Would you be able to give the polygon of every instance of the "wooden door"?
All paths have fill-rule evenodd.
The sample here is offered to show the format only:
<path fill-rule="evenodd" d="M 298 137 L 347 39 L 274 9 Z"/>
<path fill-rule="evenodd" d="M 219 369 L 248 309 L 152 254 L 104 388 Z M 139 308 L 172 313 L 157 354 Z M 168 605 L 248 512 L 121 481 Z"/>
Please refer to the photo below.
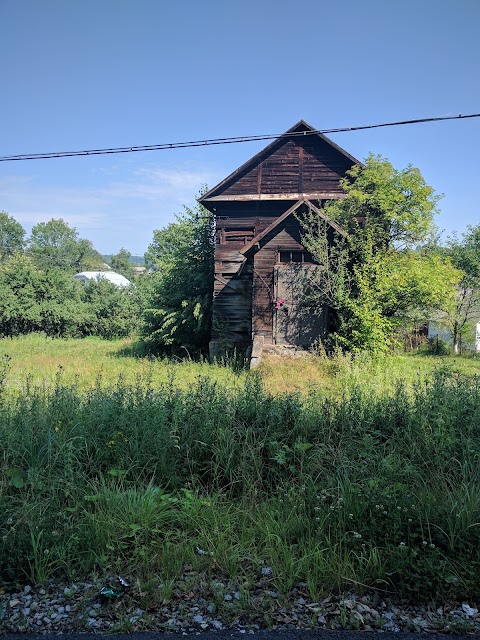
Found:
<path fill-rule="evenodd" d="M 328 308 L 319 306 L 309 301 L 309 294 L 312 288 L 316 270 L 322 268 L 318 265 L 298 263 L 274 265 L 274 291 L 275 298 L 273 307 L 273 336 L 275 344 L 293 345 L 306 347 L 311 345 L 316 338 L 324 339 L 327 331 L 328 315 Z"/>

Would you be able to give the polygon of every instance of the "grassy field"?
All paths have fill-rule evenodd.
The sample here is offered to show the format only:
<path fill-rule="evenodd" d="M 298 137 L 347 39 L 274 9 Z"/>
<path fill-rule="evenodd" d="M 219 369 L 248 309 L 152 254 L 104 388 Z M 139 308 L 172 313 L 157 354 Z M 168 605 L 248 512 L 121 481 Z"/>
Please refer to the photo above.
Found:
<path fill-rule="evenodd" d="M 211 380 L 230 387 L 244 384 L 248 374 L 241 368 L 182 359 L 155 359 L 137 356 L 135 343 L 129 339 L 108 341 L 97 338 L 75 339 L 53 339 L 35 334 L 13 339 L 0 339 L 0 356 L 10 357 L 8 383 L 9 388 L 22 388 L 28 375 L 32 383 L 53 385 L 60 374 L 62 384 L 74 384 L 84 391 L 100 383 L 108 386 L 117 383 L 120 378 L 130 384 L 139 379 L 148 380 L 155 388 L 173 379 L 178 387 L 185 388 L 206 376 Z M 355 361 L 347 356 L 329 359 L 313 357 L 297 358 L 282 358 L 271 356 L 264 360 L 258 370 L 265 389 L 272 393 L 310 392 L 320 390 L 326 393 L 339 393 L 344 385 L 354 381 L 378 391 L 392 389 L 400 378 L 408 381 L 421 380 L 439 368 L 448 367 L 468 376 L 480 375 L 480 358 L 468 358 L 428 356 L 413 354 L 398 354 L 393 357 L 372 358 L 358 357 Z"/>
<path fill-rule="evenodd" d="M 480 397 L 479 360 L 396 355 L 388 358 L 349 357 L 265 360 L 257 372 L 188 361 L 145 360 L 134 356 L 133 343 L 92 340 L 48 340 L 37 335 L 0 342 L 0 356 L 5 353 L 0 368 L 0 539 L 0 576 L 5 581 L 43 582 L 52 578 L 78 579 L 118 573 L 133 576 L 146 594 L 151 584 L 162 585 L 161 598 L 168 600 L 174 590 L 194 588 L 184 580 L 185 570 L 208 591 L 234 583 L 246 608 L 263 566 L 272 570 L 267 584 L 286 599 L 297 582 L 305 583 L 312 600 L 341 589 L 376 589 L 411 600 L 477 599 L 480 588 Z"/>

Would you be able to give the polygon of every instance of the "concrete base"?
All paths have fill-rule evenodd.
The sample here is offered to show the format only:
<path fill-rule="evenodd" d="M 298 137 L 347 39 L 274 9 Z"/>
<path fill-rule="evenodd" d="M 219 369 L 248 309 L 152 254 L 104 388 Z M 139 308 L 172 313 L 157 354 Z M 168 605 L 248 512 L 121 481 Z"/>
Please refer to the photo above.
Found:
<path fill-rule="evenodd" d="M 250 369 L 254 369 L 260 364 L 263 350 L 264 346 L 264 336 L 255 336 L 253 340 L 252 347 L 251 357 L 250 362 Z"/>

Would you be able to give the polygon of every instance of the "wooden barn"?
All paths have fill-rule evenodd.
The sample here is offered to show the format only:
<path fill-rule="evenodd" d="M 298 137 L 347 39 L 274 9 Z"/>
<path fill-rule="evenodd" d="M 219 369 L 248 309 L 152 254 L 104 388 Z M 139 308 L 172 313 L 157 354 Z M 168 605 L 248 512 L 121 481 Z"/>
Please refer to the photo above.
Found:
<path fill-rule="evenodd" d="M 262 350 L 263 345 L 283 345 L 307 347 L 318 337 L 324 336 L 329 328 L 328 309 L 312 309 L 302 302 L 302 294 L 318 266 L 301 243 L 301 227 L 296 215 L 307 207 L 318 216 L 323 215 L 318 207 L 325 200 L 345 197 L 339 182 L 352 166 L 360 162 L 302 120 L 248 161 L 199 199 L 200 203 L 216 215 L 215 273 L 212 338 L 209 351 L 212 357 L 234 347 L 243 350 L 254 345 L 254 351 Z M 345 232 L 329 220 L 331 235 Z"/>

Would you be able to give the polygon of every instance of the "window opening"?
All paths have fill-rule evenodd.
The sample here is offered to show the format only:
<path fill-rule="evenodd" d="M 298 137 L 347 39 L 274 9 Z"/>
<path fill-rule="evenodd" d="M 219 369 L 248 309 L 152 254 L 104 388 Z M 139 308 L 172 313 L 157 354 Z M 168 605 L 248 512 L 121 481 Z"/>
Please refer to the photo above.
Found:
<path fill-rule="evenodd" d="M 278 261 L 281 263 L 310 263 L 314 261 L 310 253 L 306 251 L 286 251 L 282 250 L 279 252 Z"/>

